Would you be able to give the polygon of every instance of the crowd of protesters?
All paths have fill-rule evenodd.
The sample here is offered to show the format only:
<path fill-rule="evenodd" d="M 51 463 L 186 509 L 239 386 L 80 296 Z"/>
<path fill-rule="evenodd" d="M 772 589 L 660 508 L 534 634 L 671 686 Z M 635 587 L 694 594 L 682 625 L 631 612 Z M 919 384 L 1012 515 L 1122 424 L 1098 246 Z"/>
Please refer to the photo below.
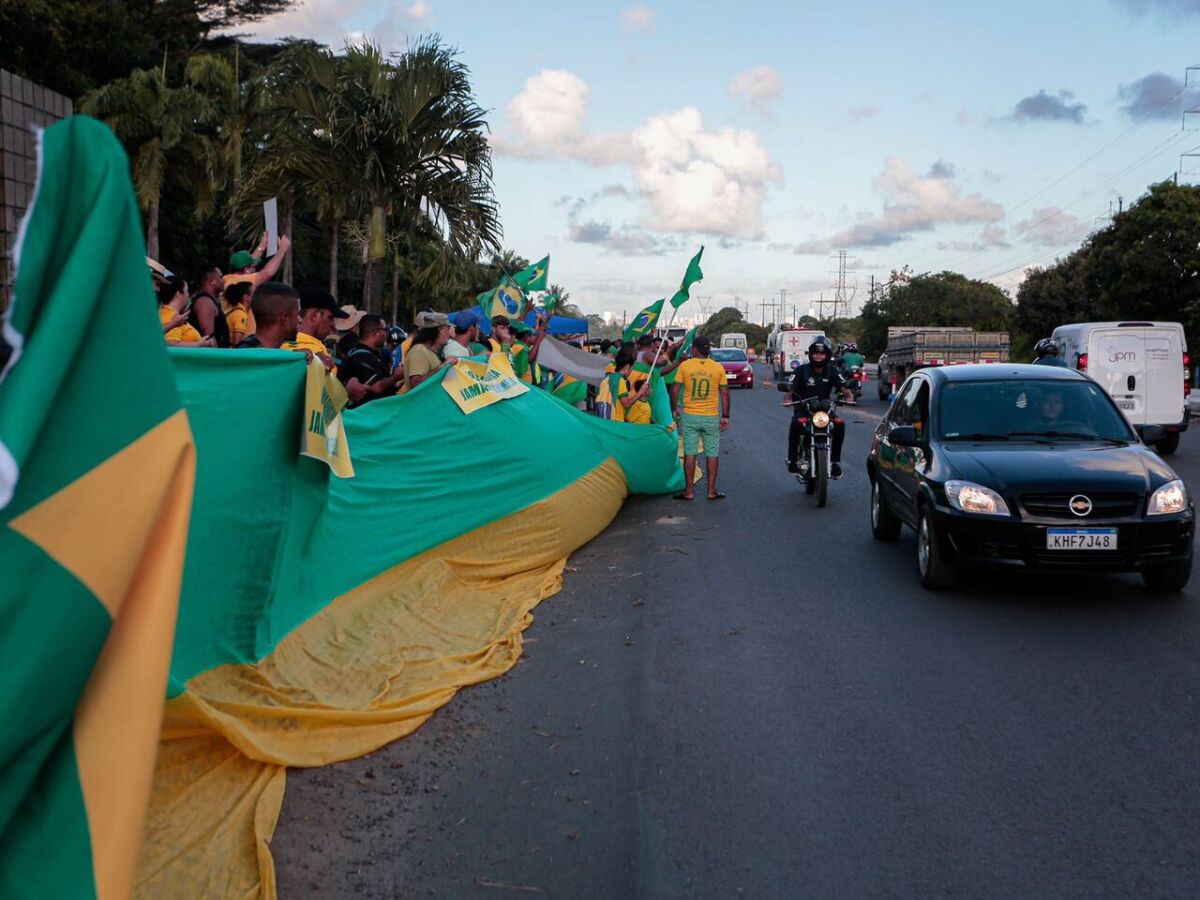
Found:
<path fill-rule="evenodd" d="M 505 353 L 517 377 L 533 387 L 554 390 L 572 380 L 537 363 L 539 346 L 547 336 L 548 317 L 538 314 L 534 329 L 519 320 L 497 315 L 488 322 L 470 310 L 454 313 L 420 312 L 409 331 L 350 305 L 339 305 L 329 291 L 319 286 L 294 287 L 276 279 L 290 244 L 281 236 L 277 253 L 265 261 L 266 234 L 254 252 L 238 251 L 230 257 L 228 274 L 215 265 L 202 270 L 193 290 L 180 276 L 160 272 L 155 280 L 160 316 L 165 342 L 171 346 L 246 349 L 280 349 L 302 353 L 318 361 L 345 386 L 351 407 L 382 397 L 409 392 L 444 368 L 467 358 Z M 682 341 L 672 342 L 646 334 L 632 342 L 601 341 L 586 348 L 611 358 L 599 387 L 589 387 L 580 405 L 602 417 L 640 425 L 656 421 L 649 397 L 652 387 L 650 371 L 658 372 L 670 386 L 691 352 L 683 352 Z M 583 349 L 583 335 L 566 342 Z"/>

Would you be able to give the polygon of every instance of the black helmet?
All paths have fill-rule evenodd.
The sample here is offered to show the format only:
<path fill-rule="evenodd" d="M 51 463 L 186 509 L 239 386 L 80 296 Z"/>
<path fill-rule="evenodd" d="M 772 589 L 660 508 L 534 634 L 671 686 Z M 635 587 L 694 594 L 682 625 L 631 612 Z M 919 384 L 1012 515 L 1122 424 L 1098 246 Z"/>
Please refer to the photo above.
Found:
<path fill-rule="evenodd" d="M 392 326 L 388 329 L 387 338 L 390 343 L 399 344 L 403 342 L 407 337 L 406 331 L 398 326 Z"/>
<path fill-rule="evenodd" d="M 810 358 L 814 352 L 821 352 L 828 356 L 832 356 L 832 348 L 829 343 L 825 338 L 816 338 L 810 345 L 806 353 Z"/>
<path fill-rule="evenodd" d="M 1043 338 L 1037 342 L 1034 348 L 1036 356 L 1039 358 L 1058 355 L 1058 347 L 1056 342 L 1051 338 Z"/>

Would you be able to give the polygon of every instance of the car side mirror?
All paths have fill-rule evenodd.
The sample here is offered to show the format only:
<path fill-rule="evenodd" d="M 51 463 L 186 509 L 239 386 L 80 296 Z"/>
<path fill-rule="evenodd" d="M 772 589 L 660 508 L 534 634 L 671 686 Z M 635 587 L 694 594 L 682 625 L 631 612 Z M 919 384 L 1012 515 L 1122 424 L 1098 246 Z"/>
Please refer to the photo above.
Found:
<path fill-rule="evenodd" d="M 790 384 L 786 381 L 776 381 L 777 392 L 789 392 L 791 388 L 790 389 Z"/>
<path fill-rule="evenodd" d="M 922 443 L 921 437 L 917 429 L 912 426 L 895 426 L 888 432 L 888 440 L 894 445 L 900 447 L 919 447 Z"/>
<path fill-rule="evenodd" d="M 1141 427 L 1140 432 L 1140 436 L 1143 442 L 1148 445 L 1157 443 L 1165 438 L 1167 434 L 1166 430 L 1163 426 L 1157 425 L 1146 425 Z"/>

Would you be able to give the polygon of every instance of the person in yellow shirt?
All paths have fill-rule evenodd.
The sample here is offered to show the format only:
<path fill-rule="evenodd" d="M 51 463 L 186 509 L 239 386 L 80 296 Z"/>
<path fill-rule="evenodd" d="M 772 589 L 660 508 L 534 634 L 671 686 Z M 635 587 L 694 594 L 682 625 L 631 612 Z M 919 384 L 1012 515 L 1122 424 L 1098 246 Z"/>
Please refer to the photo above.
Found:
<path fill-rule="evenodd" d="M 599 386 L 596 399 L 596 409 L 598 417 L 618 421 L 629 421 L 628 416 L 630 410 L 638 401 L 643 401 L 650 388 L 648 379 L 643 381 L 641 387 L 636 391 L 630 387 L 629 380 L 635 360 L 633 354 L 623 351 L 618 354 L 614 363 L 614 372 L 605 375 Z"/>
<path fill-rule="evenodd" d="M 457 359 L 443 360 L 442 351 L 449 338 L 451 329 L 448 316 L 437 312 L 425 312 L 419 319 L 422 323 L 420 330 L 415 332 L 409 352 L 404 356 L 403 367 L 403 383 L 399 391 L 400 395 L 407 393 L 430 377 L 435 375 L 443 366 L 457 364 Z"/>
<path fill-rule="evenodd" d="M 652 424 L 652 410 L 649 402 L 644 399 L 635 399 L 626 413 L 625 421 L 634 424 Z M 632 387 L 635 393 L 640 392 L 647 384 L 648 378 L 633 380 Z"/>
<path fill-rule="evenodd" d="M 693 356 L 677 369 L 675 382 L 671 387 L 672 410 L 677 412 L 682 405 L 681 423 L 684 446 L 684 462 L 685 489 L 675 498 L 689 501 L 694 499 L 693 488 L 699 443 L 702 437 L 707 469 L 708 499 L 723 499 L 725 495 L 716 490 L 719 458 L 720 436 L 729 426 L 730 400 L 724 367 L 710 359 L 711 342 L 707 337 L 697 336 L 693 342 Z"/>
<path fill-rule="evenodd" d="M 280 349 L 302 352 L 307 351 L 322 361 L 327 371 L 336 376 L 336 368 L 324 341 L 333 330 L 336 319 L 347 317 L 326 289 L 314 286 L 300 288 L 299 293 L 300 316 L 296 338 L 283 344 Z"/>
<path fill-rule="evenodd" d="M 170 275 L 157 289 L 160 321 L 163 327 L 165 342 L 171 346 L 198 347 L 211 347 L 217 345 L 214 337 L 203 338 L 198 330 L 187 322 L 187 308 L 189 300 L 188 286 L 180 276 Z"/>
<path fill-rule="evenodd" d="M 240 342 L 256 331 L 250 308 L 254 287 L 250 282 L 240 282 L 230 285 L 224 292 L 225 319 L 229 332 L 230 346 L 236 347 Z"/>
<path fill-rule="evenodd" d="M 267 247 L 267 234 L 264 230 L 259 243 L 254 252 L 240 251 L 233 254 L 230 259 L 230 273 L 223 275 L 223 284 L 226 289 L 232 284 L 246 282 L 252 284 L 252 289 L 266 282 L 273 280 L 280 267 L 290 247 L 290 238 L 285 235 L 280 237 L 277 253 L 263 264 L 261 257 Z"/>

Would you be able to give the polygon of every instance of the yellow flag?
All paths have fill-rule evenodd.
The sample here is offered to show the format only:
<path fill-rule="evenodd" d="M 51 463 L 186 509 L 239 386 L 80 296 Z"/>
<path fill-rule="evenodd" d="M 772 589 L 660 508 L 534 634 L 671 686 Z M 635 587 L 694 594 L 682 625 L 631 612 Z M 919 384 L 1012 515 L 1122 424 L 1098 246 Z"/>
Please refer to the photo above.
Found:
<path fill-rule="evenodd" d="M 515 373 L 506 353 L 493 353 L 486 364 L 463 359 L 449 369 L 440 384 L 465 414 L 469 414 L 497 402 L 526 393 L 530 389 Z"/>
<path fill-rule="evenodd" d="M 344 478 L 353 477 L 354 472 L 341 414 L 348 401 L 348 395 L 339 381 L 328 373 L 321 361 L 314 359 L 308 363 L 305 398 L 304 429 L 300 454 L 324 461 L 336 476 Z"/>

